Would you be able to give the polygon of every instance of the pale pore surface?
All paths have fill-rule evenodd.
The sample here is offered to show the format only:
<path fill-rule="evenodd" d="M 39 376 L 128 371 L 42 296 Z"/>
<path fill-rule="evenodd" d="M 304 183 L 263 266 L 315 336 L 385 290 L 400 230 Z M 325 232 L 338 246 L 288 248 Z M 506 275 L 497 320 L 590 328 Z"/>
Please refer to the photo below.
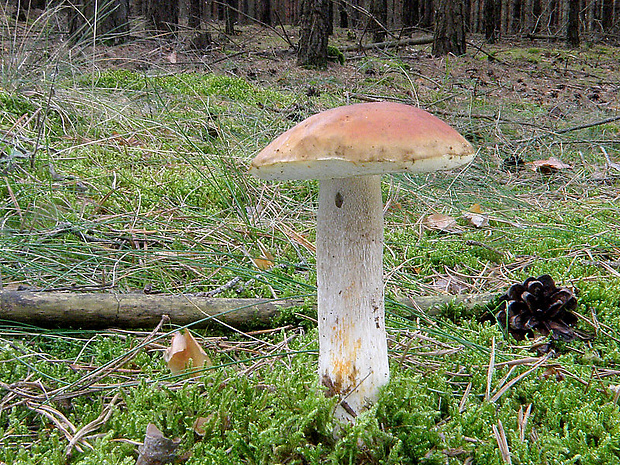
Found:
<path fill-rule="evenodd" d="M 324 180 L 320 182 L 319 205 L 317 216 L 317 266 L 319 337 L 319 374 L 323 382 L 346 402 L 354 412 L 359 413 L 368 404 L 376 400 L 379 387 L 387 383 L 389 377 L 384 312 L 382 257 L 383 241 L 383 220 L 380 175 L 358 178 Z M 346 412 L 340 411 L 339 416 L 347 418 Z"/>

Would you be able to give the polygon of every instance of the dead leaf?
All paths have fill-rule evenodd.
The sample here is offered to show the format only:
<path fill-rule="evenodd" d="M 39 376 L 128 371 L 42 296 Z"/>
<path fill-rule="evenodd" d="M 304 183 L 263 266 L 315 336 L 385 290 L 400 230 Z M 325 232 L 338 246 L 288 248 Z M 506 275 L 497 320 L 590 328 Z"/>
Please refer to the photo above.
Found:
<path fill-rule="evenodd" d="M 142 445 L 138 447 L 139 455 L 135 465 L 161 465 L 175 462 L 175 452 L 181 441 L 178 439 L 173 440 L 166 438 L 160 430 L 154 424 L 148 423 L 146 432 L 145 439 Z"/>
<path fill-rule="evenodd" d="M 258 241 L 258 247 L 261 249 L 262 257 L 250 257 L 251 261 L 253 262 L 256 267 L 262 271 L 270 270 L 275 264 L 275 258 L 271 252 L 264 246 Z"/>
<path fill-rule="evenodd" d="M 171 63 L 172 64 L 176 64 L 177 62 L 177 54 L 175 50 L 168 55 L 166 57 L 167 61 Z"/>
<path fill-rule="evenodd" d="M 176 332 L 173 337 L 170 347 L 164 353 L 164 359 L 173 374 L 179 373 L 189 368 L 197 368 L 205 366 L 211 366 L 212 363 L 207 355 L 192 335 L 185 328 L 184 332 Z M 197 372 L 194 376 L 198 376 Z"/>
<path fill-rule="evenodd" d="M 489 225 L 489 220 L 488 216 L 483 213 L 481 206 L 477 202 L 470 207 L 468 211 L 463 212 L 463 217 L 472 225 L 477 228 L 485 227 Z"/>
<path fill-rule="evenodd" d="M 559 171 L 559 170 L 570 169 L 571 165 L 565 163 L 555 157 L 551 157 L 545 160 L 536 160 L 531 162 L 530 166 L 533 171 L 537 171 L 544 174 L 550 174 Z"/>
<path fill-rule="evenodd" d="M 204 437 L 206 433 L 206 428 L 207 424 L 211 421 L 212 415 L 208 416 L 210 417 L 197 417 L 192 426 L 192 428 L 196 434 L 202 437 Z"/>
<path fill-rule="evenodd" d="M 478 203 L 474 203 L 469 209 L 470 212 L 479 214 L 483 214 L 485 212 L 483 212 L 480 204 Z"/>
<path fill-rule="evenodd" d="M 431 214 L 424 219 L 424 223 L 427 228 L 447 233 L 456 233 L 460 232 L 460 228 L 458 226 L 455 218 L 448 215 L 442 214 Z"/>

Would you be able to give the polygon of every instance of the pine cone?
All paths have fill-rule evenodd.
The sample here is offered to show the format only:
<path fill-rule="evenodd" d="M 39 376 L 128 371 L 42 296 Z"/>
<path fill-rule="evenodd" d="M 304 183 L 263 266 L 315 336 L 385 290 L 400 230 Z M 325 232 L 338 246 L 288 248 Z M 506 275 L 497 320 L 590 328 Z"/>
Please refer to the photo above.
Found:
<path fill-rule="evenodd" d="M 572 311 L 577 308 L 577 299 L 569 289 L 556 287 L 553 279 L 548 275 L 542 275 L 537 278 L 531 277 L 525 280 L 522 284 L 518 283 L 511 286 L 505 295 L 500 299 L 506 302 L 496 316 L 497 321 L 517 340 L 521 340 L 527 337 L 532 337 L 536 333 L 546 336 L 552 333 L 552 339 L 568 341 L 578 338 L 587 339 L 586 335 L 572 328 L 578 320 L 576 316 Z"/>

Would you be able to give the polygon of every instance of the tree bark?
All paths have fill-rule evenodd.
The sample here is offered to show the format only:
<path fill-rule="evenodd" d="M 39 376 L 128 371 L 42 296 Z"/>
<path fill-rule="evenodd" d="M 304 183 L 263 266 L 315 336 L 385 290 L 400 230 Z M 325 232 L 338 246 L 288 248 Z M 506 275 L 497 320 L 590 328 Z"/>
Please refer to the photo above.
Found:
<path fill-rule="evenodd" d="M 96 41 L 104 41 L 116 44 L 122 43 L 126 40 L 129 30 L 129 0 L 85 0 L 79 3 L 75 3 L 69 11 L 69 33 L 73 42 L 79 42 L 83 40 Z"/>
<path fill-rule="evenodd" d="M 178 1 L 172 0 L 146 0 L 146 15 L 148 20 L 158 34 L 162 32 L 174 32 L 178 29 L 179 13 L 179 6 Z"/>
<path fill-rule="evenodd" d="M 579 21 L 580 1 L 576 0 L 564 0 L 568 2 L 568 16 L 566 40 L 568 45 L 574 48 L 578 48 L 580 44 L 579 27 Z"/>
<path fill-rule="evenodd" d="M 17 2 L 18 12 L 18 20 L 25 20 L 29 17 L 30 10 L 38 9 L 42 10 L 45 9 L 46 0 L 20 0 Z"/>
<path fill-rule="evenodd" d="M 303 304 L 301 300 L 292 299 L 277 301 L 262 299 L 235 299 L 202 297 L 194 295 L 166 295 L 94 293 L 44 292 L 18 291 L 0 291 L 0 320 L 15 322 L 49 328 L 57 327 L 96 328 L 120 327 L 125 329 L 136 328 L 152 328 L 159 323 L 163 315 L 168 315 L 172 324 L 182 326 L 191 324 L 195 328 L 203 328 L 214 323 L 213 315 L 220 321 L 237 328 L 243 328 L 254 325 L 259 326 L 269 326 L 273 318 L 279 316 L 282 310 Z M 452 303 L 460 304 L 470 309 L 485 305 L 498 296 L 491 294 L 449 295 L 404 297 L 397 300 L 400 304 L 417 309 L 431 316 L 437 315 L 442 306 Z"/>
<path fill-rule="evenodd" d="M 403 4 L 403 27 L 408 28 L 415 26 L 420 22 L 419 7 L 419 0 L 406 0 Z"/>
<path fill-rule="evenodd" d="M 188 27 L 194 29 L 200 29 L 201 25 L 202 13 L 202 0 L 186 0 L 187 4 L 188 23 Z"/>
<path fill-rule="evenodd" d="M 443 56 L 449 53 L 456 55 L 462 55 L 466 53 L 466 24 L 465 5 L 464 0 L 440 0 L 436 11 L 434 37 L 432 54 L 435 56 Z"/>
<path fill-rule="evenodd" d="M 301 22 L 300 41 L 299 39 L 297 61 L 298 65 L 303 66 L 319 68 L 325 68 L 327 65 L 327 52 L 329 23 L 329 6 L 330 0 L 302 0 L 300 14 Z"/>
<path fill-rule="evenodd" d="M 163 295 L 133 294 L 0 291 L 0 319 L 18 322 L 45 327 L 58 327 L 103 328 L 107 327 L 144 328 L 154 327 L 161 319 L 162 315 L 169 315 L 172 324 L 181 325 L 195 324 L 195 327 L 204 327 L 214 323 L 218 320 L 235 327 L 246 327 L 254 325 L 268 325 L 273 317 L 278 313 L 280 307 L 289 307 L 294 305 L 294 301 L 273 302 L 262 299 L 235 299 L 211 298 L 188 295 Z"/>
<path fill-rule="evenodd" d="M 238 9 L 238 0 L 226 0 L 226 5 L 224 13 L 225 15 L 225 35 L 235 35 L 235 22 L 236 24 L 238 14 L 236 10 Z"/>
<path fill-rule="evenodd" d="M 484 0 L 484 23 L 485 39 L 488 43 L 493 44 L 498 40 L 498 29 L 497 27 L 499 15 L 498 14 L 498 9 L 499 5 L 498 0 Z"/>
<path fill-rule="evenodd" d="M 371 29 L 373 33 L 373 42 L 383 42 L 386 38 L 386 28 L 388 16 L 387 15 L 387 0 L 372 0 L 370 6 L 370 14 L 373 18 L 370 18 L 371 24 Z"/>

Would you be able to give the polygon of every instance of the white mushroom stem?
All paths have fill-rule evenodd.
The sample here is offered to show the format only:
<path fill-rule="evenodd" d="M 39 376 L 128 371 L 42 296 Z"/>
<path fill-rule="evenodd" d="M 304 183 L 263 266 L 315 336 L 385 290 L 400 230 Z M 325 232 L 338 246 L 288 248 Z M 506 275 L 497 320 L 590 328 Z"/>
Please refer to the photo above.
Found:
<path fill-rule="evenodd" d="M 380 175 L 327 180 L 320 180 L 319 203 L 317 218 L 317 265 L 319 340 L 319 374 L 329 393 L 339 396 L 342 400 L 337 412 L 339 418 L 352 420 L 366 407 L 377 399 L 379 388 L 388 382 L 389 374 L 385 325 L 382 259 L 383 245 L 383 212 Z"/>

